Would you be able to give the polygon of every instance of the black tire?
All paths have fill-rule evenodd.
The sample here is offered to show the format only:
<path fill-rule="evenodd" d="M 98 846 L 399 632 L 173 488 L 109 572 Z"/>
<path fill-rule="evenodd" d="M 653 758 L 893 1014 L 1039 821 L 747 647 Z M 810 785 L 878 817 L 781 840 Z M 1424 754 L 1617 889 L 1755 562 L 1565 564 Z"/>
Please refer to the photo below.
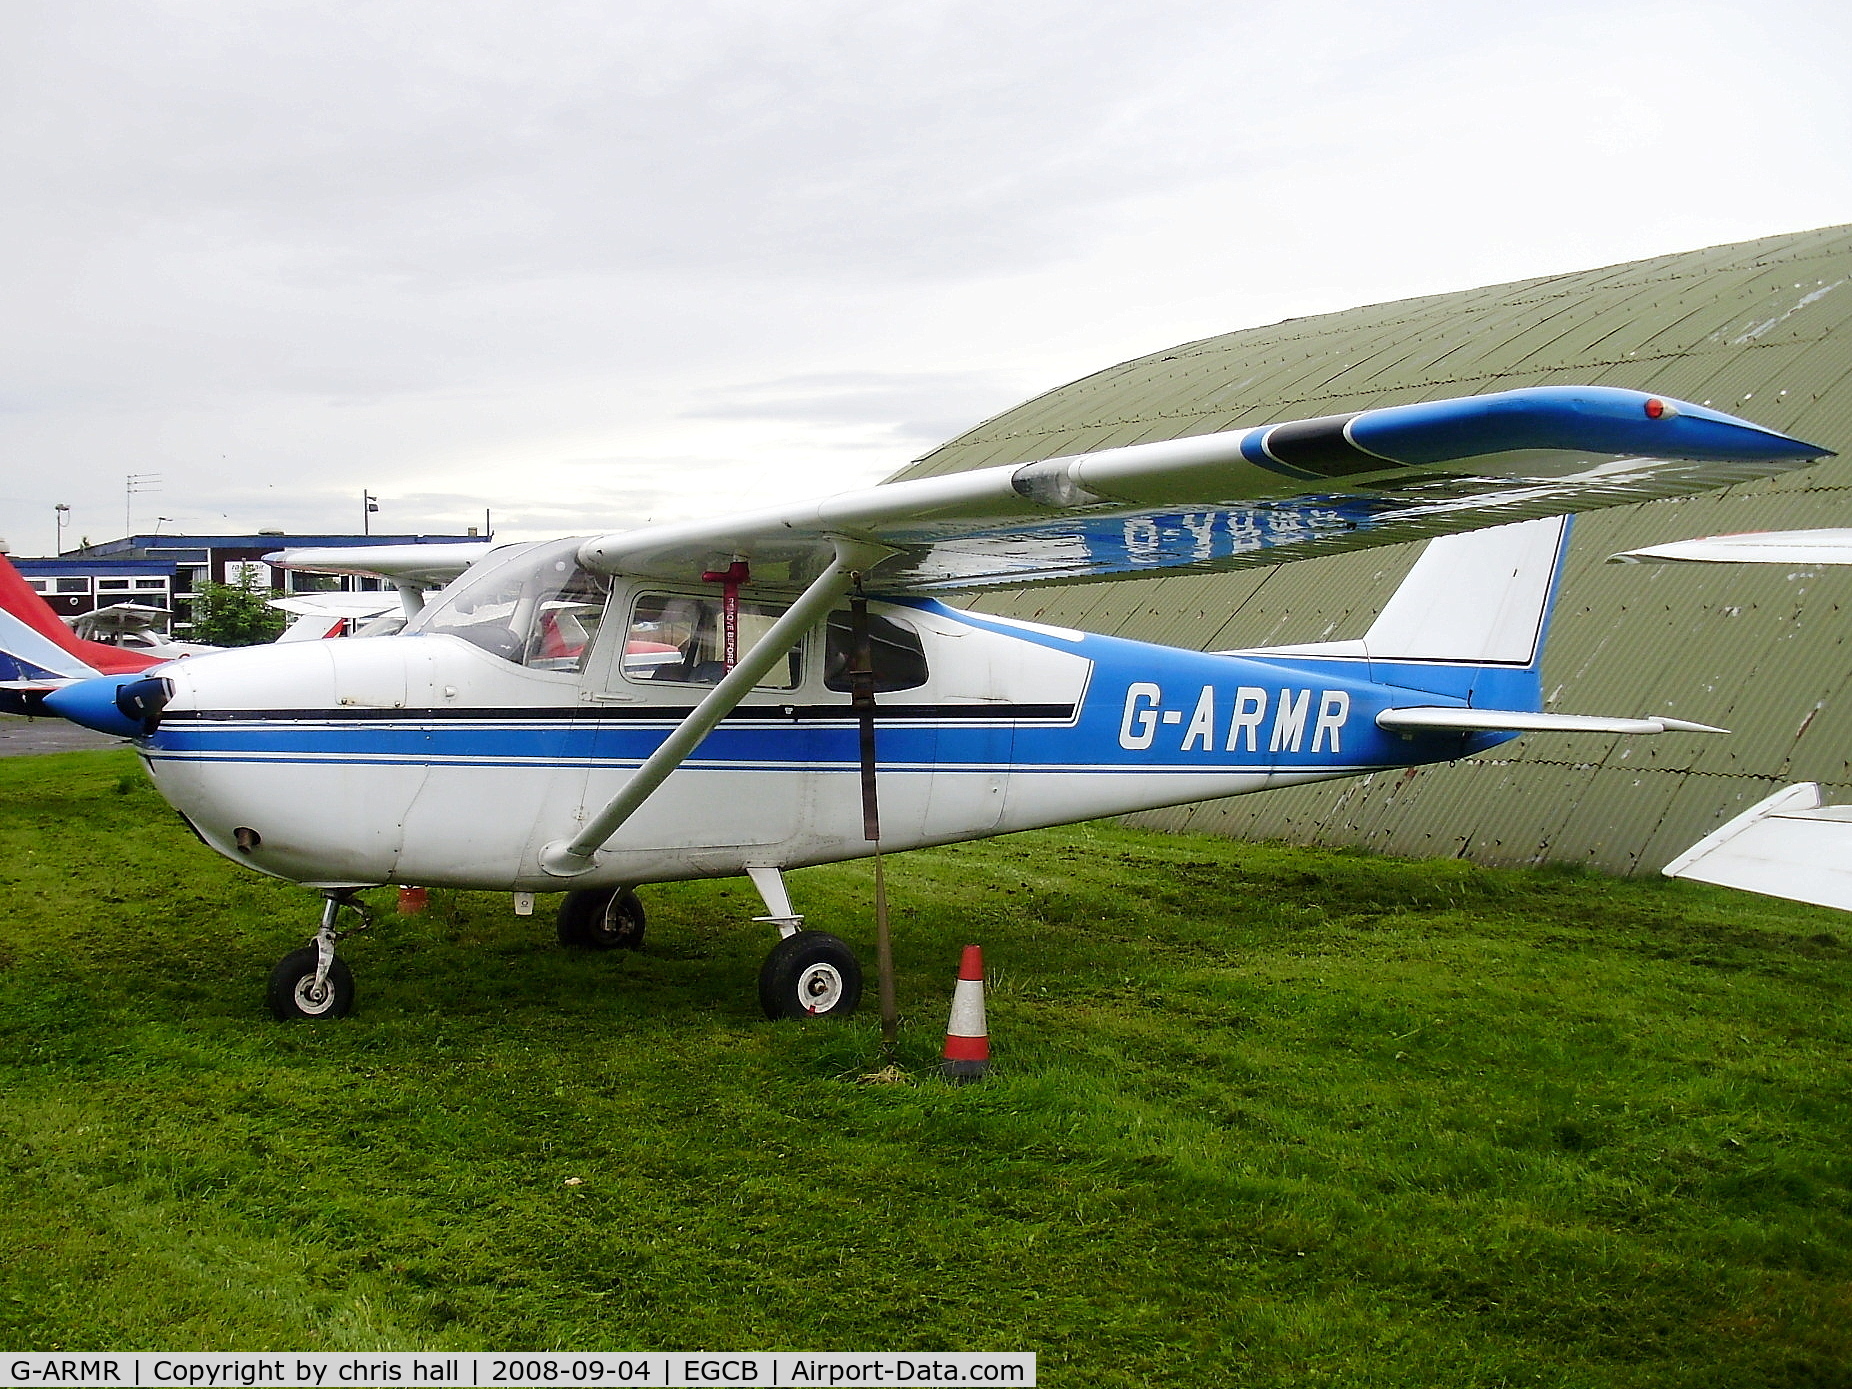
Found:
<path fill-rule="evenodd" d="M 768 1019 L 799 1019 L 816 1016 L 845 1017 L 856 1010 L 862 991 L 862 969 L 855 955 L 841 939 L 819 931 L 802 931 L 781 940 L 767 956 L 759 975 L 760 1002 Z"/>
<path fill-rule="evenodd" d="M 272 971 L 268 981 L 267 1000 L 272 1013 L 279 1021 L 318 1020 L 345 1017 L 354 1003 L 355 989 L 352 973 L 345 961 L 337 956 L 331 963 L 321 997 L 314 993 L 314 981 L 318 960 L 317 948 L 312 945 L 295 951 L 284 957 Z"/>
<path fill-rule="evenodd" d="M 597 950 L 637 950 L 642 946 L 646 925 L 645 912 L 633 889 L 624 887 L 575 891 L 566 894 L 557 915 L 557 932 L 560 943 L 569 948 Z"/>

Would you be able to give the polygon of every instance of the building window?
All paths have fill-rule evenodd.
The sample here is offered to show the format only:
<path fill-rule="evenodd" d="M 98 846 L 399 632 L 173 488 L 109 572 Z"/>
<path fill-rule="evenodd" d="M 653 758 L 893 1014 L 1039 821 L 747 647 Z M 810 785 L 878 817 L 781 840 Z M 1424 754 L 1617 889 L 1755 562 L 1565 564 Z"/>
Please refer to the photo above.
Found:
<path fill-rule="evenodd" d="M 139 578 L 134 581 L 134 588 L 138 590 L 155 591 L 165 591 L 167 587 L 167 579 L 158 578 Z"/>
<path fill-rule="evenodd" d="M 86 577 L 60 577 L 55 580 L 55 591 L 59 594 L 90 594 L 90 580 Z"/>
<path fill-rule="evenodd" d="M 49 591 L 50 580 L 42 578 L 30 578 L 26 581 L 31 590 L 43 595 Z"/>
<path fill-rule="evenodd" d="M 342 576 L 294 571 L 286 571 L 285 580 L 291 593 L 317 593 L 342 591 L 343 583 Z"/>
<path fill-rule="evenodd" d="M 98 591 L 112 591 L 127 590 L 131 587 L 129 579 L 98 579 L 97 584 Z"/>

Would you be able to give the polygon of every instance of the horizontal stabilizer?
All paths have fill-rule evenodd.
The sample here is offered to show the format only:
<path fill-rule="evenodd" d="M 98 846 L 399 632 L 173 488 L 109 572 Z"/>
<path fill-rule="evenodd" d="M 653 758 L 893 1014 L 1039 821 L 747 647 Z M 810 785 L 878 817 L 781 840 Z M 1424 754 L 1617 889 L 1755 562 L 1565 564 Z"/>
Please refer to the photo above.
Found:
<path fill-rule="evenodd" d="M 1398 732 L 1424 732 L 1445 731 L 1468 732 L 1572 732 L 1618 734 L 1656 734 L 1671 731 L 1726 734 L 1728 730 L 1689 721 L 1660 716 L 1645 718 L 1619 718 L 1537 712 L 1439 707 L 1409 707 L 1381 711 L 1375 721 L 1381 729 Z"/>
<path fill-rule="evenodd" d="M 1804 566 L 1852 564 L 1852 529 L 1835 528 L 1798 531 L 1743 533 L 1707 537 L 1638 549 L 1610 556 L 1609 563 L 1649 563 L 1654 562 L 1776 564 Z"/>
<path fill-rule="evenodd" d="M 1660 870 L 1667 876 L 1697 880 L 1785 899 L 1852 911 L 1852 806 L 1823 806 L 1818 784 L 1803 783 L 1783 788 L 1711 833 Z"/>

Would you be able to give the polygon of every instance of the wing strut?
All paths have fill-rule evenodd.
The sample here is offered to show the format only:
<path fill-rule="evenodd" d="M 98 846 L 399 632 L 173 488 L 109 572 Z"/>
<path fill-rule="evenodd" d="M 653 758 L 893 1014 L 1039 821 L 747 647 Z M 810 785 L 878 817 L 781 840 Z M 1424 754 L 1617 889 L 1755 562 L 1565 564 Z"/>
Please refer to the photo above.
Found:
<path fill-rule="evenodd" d="M 834 541 L 835 558 L 715 688 L 697 704 L 597 815 L 572 839 L 551 842 L 537 855 L 542 869 L 555 877 L 572 878 L 594 868 L 594 855 L 727 714 L 733 710 L 780 658 L 784 657 L 854 584 L 857 573 L 871 566 L 889 553 L 885 547 L 839 538 Z"/>

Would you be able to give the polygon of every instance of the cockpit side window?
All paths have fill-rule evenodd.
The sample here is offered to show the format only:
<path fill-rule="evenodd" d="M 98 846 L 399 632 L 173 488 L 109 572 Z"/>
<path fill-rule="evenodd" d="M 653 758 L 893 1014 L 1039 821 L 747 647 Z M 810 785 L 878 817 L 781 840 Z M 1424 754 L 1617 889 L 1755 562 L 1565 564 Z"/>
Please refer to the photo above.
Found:
<path fill-rule="evenodd" d="M 582 670 L 594 641 L 609 595 L 609 580 L 563 560 L 554 562 L 554 572 L 542 574 L 535 594 L 521 659 L 530 668 L 576 672 Z"/>
<path fill-rule="evenodd" d="M 521 548 L 496 565 L 483 565 L 479 574 L 468 574 L 410 625 L 408 631 L 457 637 L 503 659 L 535 669 L 568 672 L 581 671 L 593 642 L 609 593 L 609 579 L 582 569 L 577 562 L 578 538 Z"/>
<path fill-rule="evenodd" d="M 921 639 L 910 624 L 871 612 L 868 618 L 869 640 L 875 692 L 889 692 L 916 688 L 928 683 L 929 671 Z M 824 684 L 830 691 L 851 691 L 850 672 L 855 650 L 850 613 L 838 612 L 830 614 L 826 624 L 825 667 Z"/>
<path fill-rule="evenodd" d="M 623 658 L 623 674 L 630 680 L 702 685 L 715 685 L 726 675 L 723 606 L 721 599 L 702 595 L 646 593 L 638 597 L 632 611 Z M 737 655 L 747 653 L 784 613 L 784 606 L 741 599 L 737 611 Z M 792 689 L 800 682 L 801 646 L 794 649 L 758 682 L 758 688 Z"/>

